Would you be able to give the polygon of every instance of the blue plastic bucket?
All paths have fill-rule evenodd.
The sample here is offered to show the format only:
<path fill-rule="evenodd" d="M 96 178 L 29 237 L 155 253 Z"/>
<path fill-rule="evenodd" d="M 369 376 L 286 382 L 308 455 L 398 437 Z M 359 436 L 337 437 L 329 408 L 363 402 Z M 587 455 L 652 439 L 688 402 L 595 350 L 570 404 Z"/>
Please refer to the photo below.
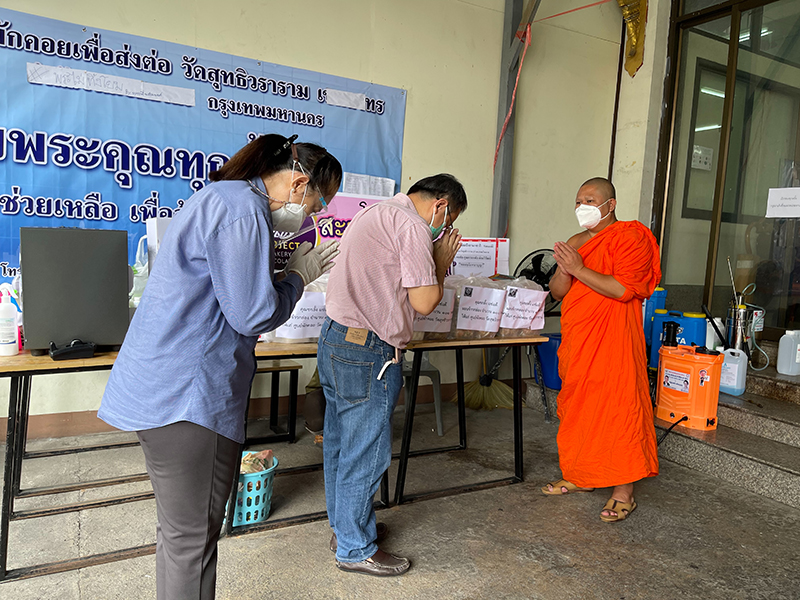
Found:
<path fill-rule="evenodd" d="M 657 287 L 651 296 L 645 301 L 643 323 L 646 345 L 649 347 L 651 343 L 653 327 L 652 326 L 656 309 L 664 309 L 666 300 L 667 292 L 664 288 Z"/>
<path fill-rule="evenodd" d="M 541 360 L 544 384 L 548 388 L 556 390 L 560 390 L 563 385 L 558 373 L 558 350 L 561 343 L 561 333 L 556 333 L 552 334 L 548 332 L 548 341 L 537 346 Z M 538 382 L 538 375 L 535 380 Z"/>
<path fill-rule="evenodd" d="M 698 313 L 684 312 L 681 324 L 683 328 L 682 335 L 677 336 L 679 344 L 688 346 L 695 345 L 704 347 L 706 344 L 707 322 L 704 314 Z"/>
<path fill-rule="evenodd" d="M 273 490 L 274 475 L 278 465 L 278 459 L 273 457 L 273 466 L 264 471 L 250 474 L 240 474 L 237 485 L 236 504 L 234 512 L 233 527 L 248 525 L 265 521 L 269 515 Z M 242 456 L 248 453 L 243 451 Z"/>

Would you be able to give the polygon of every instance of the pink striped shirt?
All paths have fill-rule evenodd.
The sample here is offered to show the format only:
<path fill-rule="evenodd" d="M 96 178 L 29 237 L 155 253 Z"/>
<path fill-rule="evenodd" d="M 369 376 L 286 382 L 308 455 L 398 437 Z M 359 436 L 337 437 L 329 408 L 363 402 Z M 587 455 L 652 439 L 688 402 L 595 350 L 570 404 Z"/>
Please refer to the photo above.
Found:
<path fill-rule="evenodd" d="M 432 254 L 432 237 L 428 223 L 418 214 L 411 199 L 403 194 L 398 194 L 392 199 L 377 203 L 360 211 L 349 224 L 341 241 L 340 253 L 331 272 L 326 297 L 326 310 L 329 317 L 341 324 L 350 327 L 365 328 L 375 333 L 385 342 L 397 348 L 404 348 L 412 337 L 415 313 L 408 298 L 408 288 L 437 285 L 436 269 Z"/>

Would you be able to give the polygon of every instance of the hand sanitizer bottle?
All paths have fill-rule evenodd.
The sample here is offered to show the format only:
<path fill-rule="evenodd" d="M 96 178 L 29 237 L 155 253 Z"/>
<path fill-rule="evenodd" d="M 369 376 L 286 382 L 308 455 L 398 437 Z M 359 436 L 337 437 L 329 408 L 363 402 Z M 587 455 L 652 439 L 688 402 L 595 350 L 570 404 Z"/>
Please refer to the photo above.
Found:
<path fill-rule="evenodd" d="M 746 388 L 747 358 L 743 351 L 732 349 L 724 350 L 723 346 L 716 349 L 724 355 L 724 362 L 722 366 L 721 373 L 720 392 L 735 396 L 739 396 L 743 394 Z"/>
<path fill-rule="evenodd" d="M 13 356 L 18 354 L 19 350 L 18 340 L 17 315 L 17 310 L 11 299 L 10 292 L 4 291 L 0 291 L 0 356 Z"/>

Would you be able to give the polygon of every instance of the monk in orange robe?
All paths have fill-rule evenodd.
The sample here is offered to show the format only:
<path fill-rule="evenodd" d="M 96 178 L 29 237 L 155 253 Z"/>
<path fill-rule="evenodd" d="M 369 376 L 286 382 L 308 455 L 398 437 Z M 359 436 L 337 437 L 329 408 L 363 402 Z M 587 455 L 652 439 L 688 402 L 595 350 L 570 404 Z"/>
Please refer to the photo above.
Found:
<path fill-rule="evenodd" d="M 633 494 L 633 482 L 658 474 L 657 447 L 646 366 L 646 352 L 643 328 L 642 301 L 652 294 L 661 277 L 658 246 L 650 230 L 637 221 L 618 221 L 615 216 L 616 192 L 611 182 L 603 178 L 594 178 L 583 184 L 576 197 L 576 216 L 584 231 L 554 246 L 558 269 L 550 284 L 552 296 L 562 300 L 562 341 L 558 354 L 562 388 L 558 398 L 559 433 L 558 438 L 559 459 L 563 479 L 541 488 L 546 495 L 562 495 L 613 486 L 613 491 L 600 516 L 604 522 L 623 521 L 636 507 Z"/>

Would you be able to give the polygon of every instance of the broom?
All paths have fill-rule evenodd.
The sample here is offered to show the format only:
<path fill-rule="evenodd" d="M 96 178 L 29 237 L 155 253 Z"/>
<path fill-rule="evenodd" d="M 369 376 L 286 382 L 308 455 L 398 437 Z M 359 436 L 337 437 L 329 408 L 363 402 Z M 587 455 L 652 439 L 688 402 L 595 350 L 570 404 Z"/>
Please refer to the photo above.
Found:
<path fill-rule="evenodd" d="M 476 410 L 491 410 L 497 407 L 511 409 L 513 408 L 513 391 L 511 387 L 496 379 L 497 371 L 510 348 L 506 348 L 492 369 L 487 372 L 487 364 L 486 349 L 482 350 L 483 364 L 483 373 L 478 380 L 466 384 L 464 388 L 466 407 Z M 457 392 L 450 401 L 454 402 L 459 401 Z"/>

